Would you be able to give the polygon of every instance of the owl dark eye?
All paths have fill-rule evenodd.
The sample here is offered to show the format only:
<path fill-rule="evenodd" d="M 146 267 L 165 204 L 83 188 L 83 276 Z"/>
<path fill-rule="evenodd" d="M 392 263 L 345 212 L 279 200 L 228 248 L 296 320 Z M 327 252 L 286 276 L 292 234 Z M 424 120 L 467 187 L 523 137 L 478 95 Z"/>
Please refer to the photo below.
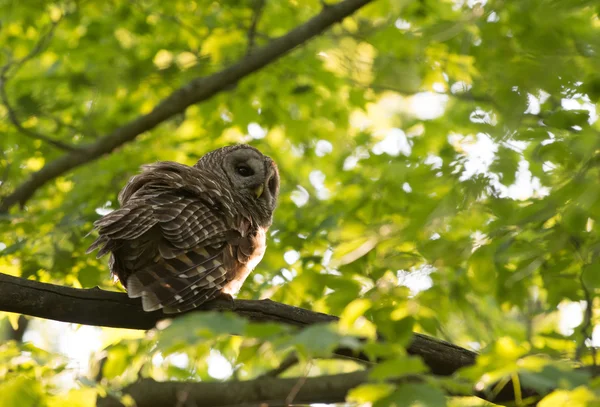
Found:
<path fill-rule="evenodd" d="M 236 170 L 238 174 L 244 177 L 248 177 L 254 175 L 254 170 L 248 166 L 246 165 L 240 165 L 236 167 Z"/>

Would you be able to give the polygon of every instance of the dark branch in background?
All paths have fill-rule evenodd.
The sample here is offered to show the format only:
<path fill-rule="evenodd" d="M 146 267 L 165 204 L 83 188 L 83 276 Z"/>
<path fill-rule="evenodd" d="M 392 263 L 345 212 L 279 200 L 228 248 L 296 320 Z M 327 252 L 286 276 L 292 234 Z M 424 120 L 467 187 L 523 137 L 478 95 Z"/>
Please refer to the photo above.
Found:
<path fill-rule="evenodd" d="M 51 24 L 50 28 L 46 34 L 42 35 L 37 43 L 31 51 L 21 59 L 10 61 L 0 69 L 0 98 L 6 109 L 10 121 L 20 133 L 30 138 L 43 141 L 59 149 L 72 152 L 78 149 L 63 142 L 51 138 L 33 130 L 25 128 L 21 123 L 15 110 L 12 106 L 6 92 L 6 87 L 9 71 L 13 75 L 27 62 L 36 56 L 44 50 L 50 42 L 58 25 L 59 21 L 56 21 Z"/>
<path fill-rule="evenodd" d="M 247 51 L 247 55 L 251 53 L 254 49 L 257 30 L 257 26 L 260 19 L 265 6 L 266 0 L 255 0 L 255 6 L 250 26 L 248 30 L 247 39 L 248 37 Z"/>
<path fill-rule="evenodd" d="M 46 165 L 40 170 L 32 174 L 29 179 L 19 186 L 9 195 L 3 198 L 0 204 L 0 212 L 5 212 L 17 204 L 24 205 L 37 190 L 53 179 L 75 168 L 95 160 L 119 147 L 177 114 L 181 113 L 192 105 L 206 100 L 230 87 L 246 77 L 271 63 L 361 8 L 373 0 L 344 0 L 334 5 L 329 6 L 316 16 L 282 36 L 275 39 L 265 46 L 257 49 L 234 64 L 212 75 L 195 79 L 179 89 L 163 100 L 149 113 L 133 120 L 93 143 L 80 148 L 77 152 L 68 153 Z"/>
<path fill-rule="evenodd" d="M 295 354 L 290 354 L 282 361 L 278 367 L 267 372 L 261 375 L 259 378 L 273 377 L 277 377 L 282 374 L 289 369 L 297 364 L 299 360 Z"/>
<path fill-rule="evenodd" d="M 2 159 L 0 162 L 4 160 L 4 167 L 1 174 L 0 175 L 0 196 L 2 195 L 1 191 L 5 185 L 5 184 L 8 179 L 10 172 L 11 167 L 11 163 L 8 159 L 4 151 L 0 149 L 0 156 Z M 2 168 L 1 165 L 0 168 Z"/>
<path fill-rule="evenodd" d="M 6 92 L 6 78 L 1 76 L 0 77 L 0 98 L 7 111 L 8 117 L 13 126 L 22 134 L 30 138 L 40 140 L 59 149 L 67 151 L 77 151 L 77 147 L 71 146 L 63 142 L 51 138 L 33 130 L 23 127 L 23 126 L 17 116 L 17 113 L 11 105 Z"/>
<path fill-rule="evenodd" d="M 89 325 L 135 329 L 151 329 L 160 320 L 174 315 L 166 316 L 159 310 L 151 313 L 143 312 L 140 299 L 130 299 L 126 294 L 95 289 L 78 289 L 22 279 L 0 273 L 0 311 L 11 312 L 47 319 Z M 193 312 L 200 312 L 212 310 L 223 311 L 230 311 L 254 321 L 283 323 L 301 328 L 314 324 L 338 321 L 337 317 L 267 300 L 216 300 Z M 453 344 L 423 335 L 415 333 L 412 342 L 407 350 L 410 354 L 420 356 L 432 374 L 443 376 L 451 375 L 461 368 L 475 364 L 476 354 Z M 510 382 L 498 394 L 492 395 L 474 392 L 478 396 L 490 401 L 500 402 L 514 400 L 514 392 Z M 335 356 L 350 357 L 356 360 L 370 361 L 366 357 L 346 348 L 338 348 L 335 352 Z M 523 397 L 536 396 L 536 392 L 522 388 Z M 170 393 L 173 401 L 178 387 L 185 385 L 177 382 Z M 187 383 L 191 388 L 197 385 Z"/>
<path fill-rule="evenodd" d="M 3 75 L 7 74 L 9 70 L 14 68 L 15 72 L 19 70 L 23 65 L 36 56 L 46 48 L 52 39 L 54 35 L 56 29 L 61 20 L 52 21 L 49 29 L 47 33 L 41 36 L 39 40 L 29 53 L 22 58 L 18 60 L 9 61 L 0 71 L 1 74 Z"/>
<path fill-rule="evenodd" d="M 20 315 L 17 322 L 18 326 L 17 329 L 13 328 L 12 324 L 7 320 L 5 320 L 6 328 L 3 339 L 8 340 L 13 340 L 18 342 L 22 342 L 24 334 L 28 326 L 29 320 L 22 315 Z"/>
<path fill-rule="evenodd" d="M 581 251 L 581 246 L 578 240 L 575 236 L 569 236 L 569 242 L 573 248 L 579 259 L 581 266 L 581 271 L 579 275 L 579 282 L 584 293 L 584 297 L 586 304 L 586 308 L 584 312 L 584 318 L 580 328 L 582 338 L 576 349 L 575 359 L 580 360 L 583 353 L 586 348 L 586 342 L 592 338 L 593 324 L 592 318 L 593 316 L 593 311 L 592 307 L 593 301 L 591 294 L 585 282 L 584 274 L 588 269 L 588 263 Z M 593 364 L 595 367 L 597 364 L 596 347 L 590 346 Z"/>
<path fill-rule="evenodd" d="M 146 17 L 150 15 L 156 15 L 166 20 L 172 21 L 177 25 L 183 30 L 186 31 L 198 40 L 202 40 L 206 38 L 206 35 L 202 35 L 194 26 L 185 22 L 179 17 L 175 15 L 166 14 L 158 11 L 154 8 L 149 7 L 145 7 L 140 1 L 132 1 L 131 3 L 141 11 L 144 15 Z M 193 50 L 195 54 L 199 55 L 199 50 L 195 49 L 197 50 Z"/>

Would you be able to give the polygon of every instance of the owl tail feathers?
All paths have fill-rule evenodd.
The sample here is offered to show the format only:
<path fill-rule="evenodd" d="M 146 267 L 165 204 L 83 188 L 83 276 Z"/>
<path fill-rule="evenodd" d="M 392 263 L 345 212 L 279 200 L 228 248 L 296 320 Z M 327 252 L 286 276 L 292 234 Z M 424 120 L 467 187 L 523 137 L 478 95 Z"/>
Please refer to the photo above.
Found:
<path fill-rule="evenodd" d="M 126 286 L 127 286 L 127 293 L 130 298 L 142 298 L 142 304 L 144 311 L 149 312 L 155 311 L 163 307 L 157 295 L 151 291 L 143 289 L 146 288 L 134 274 L 128 278 Z"/>
<path fill-rule="evenodd" d="M 227 275 L 227 271 L 218 257 L 221 256 L 222 247 L 217 248 L 200 248 L 188 252 L 172 259 L 163 259 L 159 262 L 136 271 L 129 276 L 125 285 L 130 298 L 136 298 L 141 297 L 144 311 L 153 311 L 163 308 L 163 312 L 168 313 L 183 312 L 196 307 L 213 298 L 223 288 Z"/>
<path fill-rule="evenodd" d="M 207 300 L 215 296 L 220 289 L 220 286 L 207 290 L 202 290 L 202 294 L 198 296 L 198 291 L 191 288 L 197 285 L 190 283 L 190 287 L 187 287 L 177 293 L 173 292 L 172 297 L 161 300 L 157 294 L 153 292 L 151 287 L 144 286 L 137 276 L 131 275 L 127 281 L 127 293 L 130 298 L 137 298 L 141 297 L 144 311 L 151 312 L 158 310 L 162 308 L 165 314 L 179 313 L 187 311 L 197 307 Z M 200 283 L 196 280 L 199 285 Z"/>
<path fill-rule="evenodd" d="M 102 257 L 116 248 L 116 246 L 113 241 L 103 236 L 100 236 L 94 241 L 86 251 L 86 254 L 89 254 L 100 247 L 100 249 L 95 257 L 98 259 Z"/>

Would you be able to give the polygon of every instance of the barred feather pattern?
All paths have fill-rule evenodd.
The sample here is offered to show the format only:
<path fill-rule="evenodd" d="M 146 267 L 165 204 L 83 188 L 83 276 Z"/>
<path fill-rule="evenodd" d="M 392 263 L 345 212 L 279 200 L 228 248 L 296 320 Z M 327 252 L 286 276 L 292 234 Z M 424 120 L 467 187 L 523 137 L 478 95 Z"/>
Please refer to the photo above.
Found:
<path fill-rule="evenodd" d="M 186 312 L 222 294 L 236 294 L 249 274 L 261 260 L 265 251 L 266 232 L 271 222 L 272 212 L 258 206 L 250 198 L 237 196 L 222 182 L 217 182 L 219 175 L 208 170 L 172 162 L 160 162 L 142 167 L 144 172 L 132 178 L 119 194 L 120 208 L 106 215 L 93 224 L 100 235 L 87 251 L 98 250 L 97 258 L 110 253 L 109 266 L 112 272 L 126 288 L 129 296 L 133 298 L 141 297 L 144 311 L 152 311 L 162 308 L 165 313 Z M 268 158 L 265 171 L 272 173 L 277 168 Z"/>

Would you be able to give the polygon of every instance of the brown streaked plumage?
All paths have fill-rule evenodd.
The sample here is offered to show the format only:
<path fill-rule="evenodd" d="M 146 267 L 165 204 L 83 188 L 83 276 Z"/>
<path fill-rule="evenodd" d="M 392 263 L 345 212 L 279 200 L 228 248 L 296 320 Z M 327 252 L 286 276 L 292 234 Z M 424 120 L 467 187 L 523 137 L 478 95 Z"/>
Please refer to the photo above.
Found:
<path fill-rule="evenodd" d="M 247 145 L 238 145 L 219 149 L 206 154 L 192 167 L 169 161 L 142 166 L 143 172 L 133 177 L 118 195 L 121 208 L 106 215 L 94 223 L 100 237 L 88 248 L 88 253 L 99 247 L 98 258 L 110 252 L 109 267 L 126 288 L 130 298 L 141 297 L 144 310 L 153 311 L 162 308 L 165 313 L 183 312 L 194 308 L 222 294 L 236 294 L 247 277 L 264 256 L 266 232 L 271 224 L 279 190 L 279 176 L 276 163 L 256 149 Z"/>

